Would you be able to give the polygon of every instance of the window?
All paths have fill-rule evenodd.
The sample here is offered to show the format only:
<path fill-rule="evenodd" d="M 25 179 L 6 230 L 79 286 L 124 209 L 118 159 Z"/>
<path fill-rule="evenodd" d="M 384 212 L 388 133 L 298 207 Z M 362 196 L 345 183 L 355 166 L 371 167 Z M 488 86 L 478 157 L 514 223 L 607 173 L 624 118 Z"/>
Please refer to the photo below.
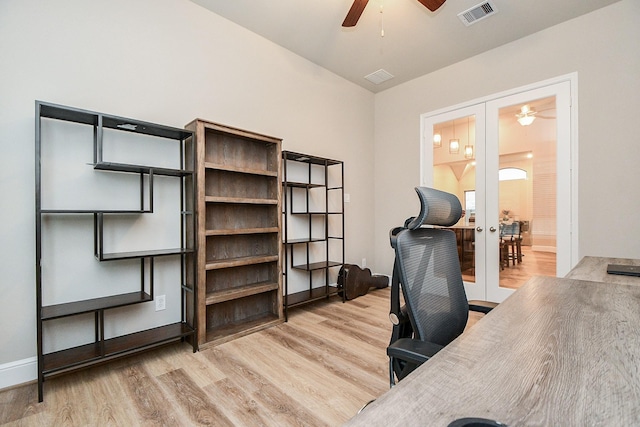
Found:
<path fill-rule="evenodd" d="M 470 216 L 475 214 L 476 209 L 475 198 L 475 190 L 469 190 L 464 192 L 465 196 L 465 207 L 466 215 Z"/>
<path fill-rule="evenodd" d="M 527 173 L 525 170 L 517 168 L 504 168 L 499 170 L 499 181 L 518 180 L 527 180 Z"/>

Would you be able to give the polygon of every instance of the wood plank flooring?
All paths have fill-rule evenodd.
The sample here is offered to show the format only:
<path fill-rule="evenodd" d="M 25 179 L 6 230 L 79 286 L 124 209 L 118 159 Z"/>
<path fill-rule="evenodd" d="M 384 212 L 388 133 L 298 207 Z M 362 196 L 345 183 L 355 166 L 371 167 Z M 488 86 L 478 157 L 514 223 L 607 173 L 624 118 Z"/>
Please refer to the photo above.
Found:
<path fill-rule="evenodd" d="M 290 310 L 290 321 L 217 346 L 206 347 L 194 354 L 189 344 L 177 344 L 101 366 L 46 380 L 44 403 L 37 403 L 37 384 L 30 384 L 0 391 L 0 426 L 339 426 L 353 417 L 362 406 L 388 390 L 388 361 L 386 353 L 391 327 L 388 317 L 390 288 L 372 290 L 366 295 L 344 303 L 337 298 Z M 470 313 L 469 328 L 481 317 L 478 313 Z"/>
<path fill-rule="evenodd" d="M 528 246 L 522 246 L 523 259 L 521 263 L 511 264 L 500 271 L 500 286 L 514 289 L 518 288 L 528 281 L 532 276 L 548 276 L 555 277 L 556 273 L 556 254 L 549 252 L 534 251 Z M 463 271 L 463 280 L 474 282 L 475 280 L 474 276 L 467 274 L 470 270 Z"/>
<path fill-rule="evenodd" d="M 521 263 L 511 264 L 500 271 L 500 286 L 514 289 L 518 288 L 528 281 L 532 276 L 550 276 L 555 277 L 556 273 L 556 254 L 549 252 L 534 251 L 528 246 L 522 246 L 523 258 Z"/>
<path fill-rule="evenodd" d="M 188 344 L 177 344 L 102 366 L 50 379 L 45 382 L 45 400 L 38 404 L 36 383 L 0 391 L 0 426 L 193 426 L 200 425 L 223 426 L 339 426 L 355 415 L 364 404 L 389 390 L 386 351 L 392 325 L 388 322 L 389 288 L 371 291 L 366 295 L 343 304 L 337 299 L 291 310 L 289 322 L 213 347 L 205 348 L 194 354 Z"/>

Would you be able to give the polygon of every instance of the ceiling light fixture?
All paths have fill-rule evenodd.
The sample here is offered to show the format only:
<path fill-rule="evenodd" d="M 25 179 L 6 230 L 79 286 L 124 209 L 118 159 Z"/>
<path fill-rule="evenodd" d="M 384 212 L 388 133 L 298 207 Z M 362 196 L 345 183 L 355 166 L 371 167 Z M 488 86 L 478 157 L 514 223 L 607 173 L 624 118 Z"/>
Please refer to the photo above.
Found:
<path fill-rule="evenodd" d="M 523 105 L 521 108 L 520 113 L 516 114 L 517 119 L 519 123 L 523 126 L 528 126 L 532 124 L 535 119 L 536 112 L 527 105 Z"/>
<path fill-rule="evenodd" d="M 434 148 L 440 148 L 442 145 L 442 138 L 441 134 L 437 133 L 435 133 L 433 137 L 433 144 Z"/>
<path fill-rule="evenodd" d="M 455 121 L 452 121 L 453 134 L 453 138 L 449 140 L 449 153 L 452 154 L 458 154 L 459 152 L 460 147 L 460 143 L 459 139 L 455 138 Z"/>
<path fill-rule="evenodd" d="M 458 154 L 459 152 L 460 144 L 459 139 L 451 139 L 449 142 L 449 153 L 452 154 Z"/>
<path fill-rule="evenodd" d="M 467 125 L 467 145 L 465 145 L 464 150 L 464 157 L 467 159 L 472 159 L 474 156 L 474 151 L 473 147 L 470 142 L 470 129 L 469 118 L 468 116 Z"/>
<path fill-rule="evenodd" d="M 473 146 L 467 145 L 464 150 L 464 157 L 467 159 L 472 159 L 473 157 Z"/>

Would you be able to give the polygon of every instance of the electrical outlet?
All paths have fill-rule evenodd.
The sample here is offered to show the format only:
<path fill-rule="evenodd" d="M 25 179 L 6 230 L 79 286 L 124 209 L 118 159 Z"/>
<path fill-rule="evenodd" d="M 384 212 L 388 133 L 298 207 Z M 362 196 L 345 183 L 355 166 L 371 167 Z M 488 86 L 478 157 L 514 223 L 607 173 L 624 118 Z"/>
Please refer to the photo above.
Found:
<path fill-rule="evenodd" d="M 366 258 L 362 258 L 362 268 L 366 268 Z"/>
<path fill-rule="evenodd" d="M 344 194 L 344 201 L 345 203 L 349 203 L 350 201 L 350 194 Z"/>
<path fill-rule="evenodd" d="M 165 295 L 159 295 L 155 298 L 156 304 L 155 310 L 158 311 L 165 310 L 166 308 L 166 300 Z"/>

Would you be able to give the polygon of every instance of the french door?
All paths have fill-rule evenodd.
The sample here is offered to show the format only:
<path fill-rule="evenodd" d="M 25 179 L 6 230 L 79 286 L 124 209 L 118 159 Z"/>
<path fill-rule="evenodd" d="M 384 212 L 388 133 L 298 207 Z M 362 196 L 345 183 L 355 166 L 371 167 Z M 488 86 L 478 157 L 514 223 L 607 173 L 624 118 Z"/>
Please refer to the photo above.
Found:
<path fill-rule="evenodd" d="M 533 275 L 565 275 L 576 261 L 577 222 L 575 218 L 575 193 L 571 187 L 575 161 L 572 157 L 571 110 L 571 81 L 563 80 L 505 94 L 422 116 L 421 185 L 437 188 L 458 195 L 466 215 L 451 229 L 456 233 L 461 268 L 468 298 L 501 302 Z"/>

